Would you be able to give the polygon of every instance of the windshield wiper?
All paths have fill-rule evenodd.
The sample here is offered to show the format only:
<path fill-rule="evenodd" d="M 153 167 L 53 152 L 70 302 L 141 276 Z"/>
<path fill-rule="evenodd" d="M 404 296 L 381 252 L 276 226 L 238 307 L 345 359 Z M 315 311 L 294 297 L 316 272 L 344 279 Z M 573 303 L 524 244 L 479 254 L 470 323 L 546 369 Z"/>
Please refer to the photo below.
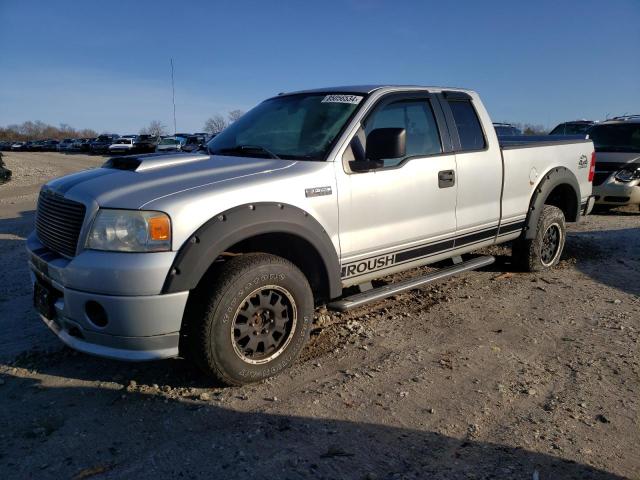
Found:
<path fill-rule="evenodd" d="M 238 145 L 234 147 L 224 148 L 214 151 L 213 154 L 236 153 L 253 150 L 261 151 L 265 153 L 274 159 L 281 159 L 280 157 L 268 149 L 262 146 L 256 145 Z"/>

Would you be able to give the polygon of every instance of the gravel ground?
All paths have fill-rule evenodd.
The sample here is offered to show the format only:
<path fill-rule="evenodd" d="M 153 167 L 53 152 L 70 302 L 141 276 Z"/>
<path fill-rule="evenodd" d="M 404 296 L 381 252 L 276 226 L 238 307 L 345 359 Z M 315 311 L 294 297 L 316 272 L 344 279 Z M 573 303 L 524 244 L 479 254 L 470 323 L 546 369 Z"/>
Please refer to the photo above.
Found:
<path fill-rule="evenodd" d="M 0 188 L 0 257 L 5 270 L 0 286 L 0 478 L 246 478 L 250 477 L 390 479 L 403 478 L 474 479 L 599 479 L 640 478 L 640 446 L 638 333 L 640 326 L 640 213 L 630 208 L 590 217 L 571 230 L 561 266 L 541 274 L 521 274 L 510 267 L 507 246 L 488 250 L 499 259 L 491 268 L 471 273 L 346 314 L 316 311 L 316 330 L 298 365 L 280 376 L 256 385 L 238 388 L 215 388 L 184 360 L 173 360 L 144 364 L 128 364 L 92 358 L 63 348 L 33 314 L 23 241 L 32 227 L 37 188 L 46 178 L 101 164 L 102 158 L 75 155 L 13 153 L 4 157 L 16 180 Z"/>

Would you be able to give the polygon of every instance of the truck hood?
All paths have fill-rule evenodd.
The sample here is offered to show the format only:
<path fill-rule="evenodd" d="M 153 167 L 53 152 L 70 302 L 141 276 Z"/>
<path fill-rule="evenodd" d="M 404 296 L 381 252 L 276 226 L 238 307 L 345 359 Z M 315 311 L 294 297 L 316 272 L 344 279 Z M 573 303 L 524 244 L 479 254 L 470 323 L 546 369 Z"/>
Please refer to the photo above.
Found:
<path fill-rule="evenodd" d="M 56 179 L 47 183 L 44 188 L 50 189 L 67 197 L 85 203 L 95 202 L 99 207 L 137 209 L 159 198 L 207 185 L 215 189 L 215 184 L 222 184 L 236 179 L 261 175 L 267 175 L 272 172 L 289 168 L 296 164 L 296 161 L 228 156 L 214 156 L 195 154 L 156 155 L 152 154 L 132 157 L 124 157 L 111 159 L 100 168 L 81 172 Z"/>

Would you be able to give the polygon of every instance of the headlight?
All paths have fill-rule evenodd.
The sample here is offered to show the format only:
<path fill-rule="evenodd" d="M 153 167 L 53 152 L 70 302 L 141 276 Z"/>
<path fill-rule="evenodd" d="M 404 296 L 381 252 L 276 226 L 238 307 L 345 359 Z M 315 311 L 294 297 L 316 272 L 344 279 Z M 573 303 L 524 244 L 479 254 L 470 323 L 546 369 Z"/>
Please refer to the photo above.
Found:
<path fill-rule="evenodd" d="M 622 169 L 615 174 L 615 180 L 622 182 L 629 182 L 636 179 L 640 179 L 640 167 L 632 167 L 630 168 Z"/>
<path fill-rule="evenodd" d="M 171 224 L 169 216 L 161 212 L 128 210 L 100 209 L 95 219 L 86 242 L 86 248 L 98 250 L 136 252 L 166 251 L 171 249 Z"/>

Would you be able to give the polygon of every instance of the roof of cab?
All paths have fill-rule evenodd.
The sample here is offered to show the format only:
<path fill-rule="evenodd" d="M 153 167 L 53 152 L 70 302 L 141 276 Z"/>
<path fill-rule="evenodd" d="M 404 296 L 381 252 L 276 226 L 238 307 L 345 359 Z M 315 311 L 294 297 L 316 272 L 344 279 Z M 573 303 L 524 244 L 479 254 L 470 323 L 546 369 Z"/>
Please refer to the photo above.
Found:
<path fill-rule="evenodd" d="M 333 93 L 354 94 L 358 94 L 362 95 L 369 94 L 377 90 L 386 89 L 394 90 L 397 89 L 405 89 L 410 90 L 421 89 L 435 91 L 447 90 L 452 91 L 456 91 L 471 92 L 471 90 L 452 87 L 441 87 L 429 86 L 407 85 L 379 84 L 377 85 L 360 85 L 342 86 L 323 88 L 310 89 L 297 91 L 279 93 L 278 96 L 308 93 Z"/>

